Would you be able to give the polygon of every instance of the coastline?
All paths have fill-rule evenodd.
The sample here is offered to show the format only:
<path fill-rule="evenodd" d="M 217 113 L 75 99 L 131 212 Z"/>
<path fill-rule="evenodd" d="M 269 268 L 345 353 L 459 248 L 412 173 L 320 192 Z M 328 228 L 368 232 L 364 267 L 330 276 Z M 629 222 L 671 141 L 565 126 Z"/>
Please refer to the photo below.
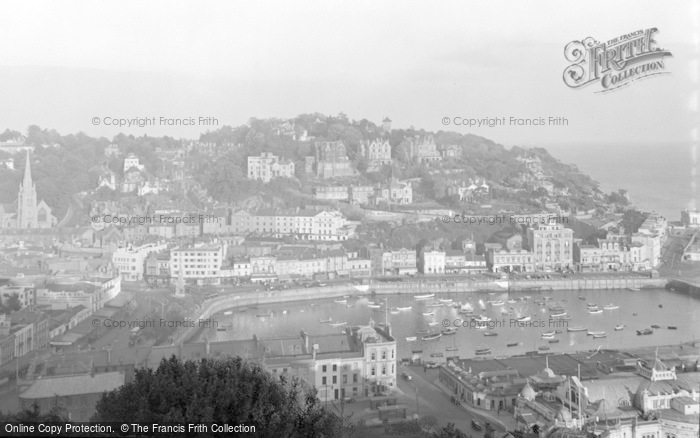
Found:
<path fill-rule="evenodd" d="M 602 279 L 584 278 L 510 281 L 507 289 L 491 281 L 470 281 L 462 278 L 451 281 L 440 281 L 432 282 L 418 280 L 410 282 L 382 283 L 373 283 L 367 290 L 363 291 L 351 285 L 344 285 L 310 288 L 292 289 L 240 294 L 233 293 L 212 299 L 194 319 L 207 319 L 219 312 L 244 306 L 273 304 L 289 302 L 336 298 L 346 295 L 362 296 L 433 293 L 437 295 L 446 293 L 513 292 L 517 293 L 549 291 L 590 290 L 615 290 L 635 288 L 663 288 L 672 281 L 678 281 L 665 278 L 631 277 L 627 275 Z M 192 327 L 181 333 L 173 344 L 177 345 L 187 343 L 202 330 L 197 327 Z"/>

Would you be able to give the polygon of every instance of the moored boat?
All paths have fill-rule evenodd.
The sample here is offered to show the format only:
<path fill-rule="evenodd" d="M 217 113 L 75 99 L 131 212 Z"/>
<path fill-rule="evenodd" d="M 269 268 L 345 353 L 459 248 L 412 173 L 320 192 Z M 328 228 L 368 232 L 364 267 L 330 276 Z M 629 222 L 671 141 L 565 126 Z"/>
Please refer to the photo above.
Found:
<path fill-rule="evenodd" d="M 487 355 L 491 354 L 491 349 L 489 348 L 480 348 L 475 350 L 476 355 Z"/>
<path fill-rule="evenodd" d="M 574 326 L 572 327 L 567 327 L 567 331 L 570 332 L 578 332 L 587 331 L 587 329 L 586 327 L 578 326 Z"/>
<path fill-rule="evenodd" d="M 334 327 L 342 326 L 347 324 L 347 322 L 339 322 L 337 323 L 331 323 L 330 325 Z"/>
<path fill-rule="evenodd" d="M 489 337 L 498 336 L 498 333 L 496 332 L 485 332 L 484 335 L 485 336 Z"/>
<path fill-rule="evenodd" d="M 448 304 L 453 302 L 453 300 L 451 299 L 438 299 L 439 302 L 444 304 Z"/>
<path fill-rule="evenodd" d="M 324 319 L 319 320 L 320 323 L 328 323 L 332 322 L 332 318 L 329 317 Z"/>
<path fill-rule="evenodd" d="M 421 330 L 417 330 L 416 333 L 417 334 L 421 335 L 431 333 L 427 330 L 423 330 L 425 329 Z"/>
<path fill-rule="evenodd" d="M 402 311 L 408 311 L 412 309 L 412 306 L 406 306 L 404 307 L 397 307 L 397 310 Z"/>
<path fill-rule="evenodd" d="M 422 340 L 425 341 L 435 340 L 441 338 L 443 334 L 439 333 L 434 333 L 432 334 L 426 335 L 422 337 Z"/>
<path fill-rule="evenodd" d="M 603 331 L 593 331 L 589 330 L 588 332 L 587 330 L 587 334 L 591 336 L 601 335 L 606 333 Z"/>
<path fill-rule="evenodd" d="M 555 333 L 554 331 L 549 331 L 551 332 L 546 332 L 542 333 L 542 336 L 543 338 L 548 337 L 552 337 L 556 334 Z"/>
<path fill-rule="evenodd" d="M 531 317 L 529 316 L 524 316 L 516 319 L 518 320 L 516 321 L 521 322 L 527 322 L 531 321 Z"/>
<path fill-rule="evenodd" d="M 410 337 L 406 337 L 406 341 L 408 342 L 412 342 L 417 340 L 417 337 L 415 336 L 408 336 Z"/>
<path fill-rule="evenodd" d="M 226 311 L 225 310 L 224 315 L 227 315 L 225 316 L 232 314 L 232 311 Z"/>
<path fill-rule="evenodd" d="M 601 309 L 589 309 L 589 314 L 602 314 L 603 312 L 603 310 Z"/>
<path fill-rule="evenodd" d="M 507 347 L 514 347 L 519 345 L 519 343 L 518 342 L 514 342 L 512 343 L 507 343 Z"/>
<path fill-rule="evenodd" d="M 567 312 L 557 312 L 559 313 L 554 313 L 549 316 L 552 318 L 558 318 L 562 317 L 567 316 Z"/>
<path fill-rule="evenodd" d="M 677 327 L 675 326 L 668 326 L 667 328 L 670 330 L 677 330 Z"/>
<path fill-rule="evenodd" d="M 594 333 L 593 338 L 603 338 L 607 337 L 607 334 L 604 332 L 599 334 L 595 334 Z"/>
<path fill-rule="evenodd" d="M 432 327 L 433 326 L 435 326 L 439 324 L 437 321 L 431 321 L 433 322 L 429 322 L 428 325 Z"/>
<path fill-rule="evenodd" d="M 611 303 L 612 304 L 604 305 L 603 308 L 605 310 L 615 310 L 619 309 L 619 306 L 616 305 Z"/>
<path fill-rule="evenodd" d="M 618 331 L 619 331 L 623 330 L 626 326 L 623 324 L 619 324 L 615 326 L 615 330 Z"/>
<path fill-rule="evenodd" d="M 558 339 L 550 339 L 549 338 L 548 343 L 553 344 L 555 343 L 559 343 L 561 341 Z"/>
<path fill-rule="evenodd" d="M 435 315 L 435 314 L 434 310 L 433 312 L 423 312 L 423 316 L 431 316 Z"/>
<path fill-rule="evenodd" d="M 456 347 L 446 347 L 446 351 L 457 351 L 459 348 L 455 346 Z"/>
<path fill-rule="evenodd" d="M 425 300 L 429 299 L 434 298 L 435 294 L 424 294 L 422 295 L 418 295 L 414 296 L 414 299 L 417 300 Z"/>
<path fill-rule="evenodd" d="M 347 304 L 347 299 L 341 299 L 337 300 L 334 300 L 335 303 L 343 304 Z"/>
<path fill-rule="evenodd" d="M 539 345 L 538 350 L 542 351 L 546 351 L 550 349 L 550 347 L 545 345 L 541 346 L 540 347 Z"/>
<path fill-rule="evenodd" d="M 496 300 L 494 301 L 490 301 L 490 304 L 493 306 L 503 306 L 505 303 L 501 300 Z"/>
<path fill-rule="evenodd" d="M 658 329 L 661 327 L 658 325 L 654 324 L 650 326 L 652 327 L 650 328 L 654 329 Z"/>
<path fill-rule="evenodd" d="M 457 328 L 453 327 L 442 330 L 442 335 L 455 335 L 457 331 Z"/>
<path fill-rule="evenodd" d="M 373 309 L 377 309 L 381 308 L 381 305 L 377 304 L 368 304 L 367 307 Z"/>
<path fill-rule="evenodd" d="M 649 335 L 653 334 L 653 330 L 648 328 L 647 329 L 639 330 L 637 330 L 637 335 Z"/>

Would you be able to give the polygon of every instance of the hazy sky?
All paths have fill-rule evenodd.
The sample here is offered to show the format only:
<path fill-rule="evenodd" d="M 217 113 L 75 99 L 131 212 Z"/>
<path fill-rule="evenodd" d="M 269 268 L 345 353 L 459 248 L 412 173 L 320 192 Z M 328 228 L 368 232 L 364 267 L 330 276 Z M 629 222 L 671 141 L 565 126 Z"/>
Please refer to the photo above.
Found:
<path fill-rule="evenodd" d="M 567 117 L 569 127 L 507 127 L 469 129 L 451 126 L 447 129 L 486 136 L 504 144 L 532 146 L 571 143 L 688 143 L 697 120 L 697 76 L 700 39 L 699 9 L 697 1 L 518 1 L 479 2 L 354 1 L 190 2 L 124 1 L 2 2 L 3 26 L 0 32 L 0 127 L 24 131 L 30 123 L 65 133 L 81 131 L 110 138 L 118 132 L 194 137 L 208 128 L 200 126 L 177 128 L 162 126 L 135 128 L 92 125 L 91 118 L 186 117 L 213 116 L 223 125 L 241 125 L 251 117 L 291 117 L 304 112 L 345 113 L 351 118 L 379 121 L 386 115 L 392 118 L 396 127 L 416 126 L 432 130 L 443 129 L 442 117 Z M 658 27 L 657 44 L 675 55 L 665 61 L 671 75 L 646 79 L 614 93 L 594 94 L 599 85 L 573 90 L 564 85 L 561 75 L 568 64 L 563 54 L 566 43 L 590 36 L 602 41 L 648 27 Z"/>

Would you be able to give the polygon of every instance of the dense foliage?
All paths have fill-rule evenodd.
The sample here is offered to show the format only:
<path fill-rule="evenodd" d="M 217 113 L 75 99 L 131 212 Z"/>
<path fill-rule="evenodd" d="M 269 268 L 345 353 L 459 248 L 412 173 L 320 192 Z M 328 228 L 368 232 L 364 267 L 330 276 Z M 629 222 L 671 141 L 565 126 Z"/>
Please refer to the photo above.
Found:
<path fill-rule="evenodd" d="M 342 423 L 337 415 L 324 411 L 313 389 L 298 379 L 272 375 L 258 365 L 249 363 L 240 358 L 183 362 L 173 357 L 169 360 L 163 360 L 157 370 L 141 369 L 136 371 L 133 381 L 114 391 L 105 394 L 97 406 L 94 420 L 100 422 L 118 422 L 128 419 L 133 422 L 152 423 L 172 423 L 176 422 L 199 423 L 240 424 L 254 425 L 261 436 L 280 437 L 332 437 L 341 435 Z"/>

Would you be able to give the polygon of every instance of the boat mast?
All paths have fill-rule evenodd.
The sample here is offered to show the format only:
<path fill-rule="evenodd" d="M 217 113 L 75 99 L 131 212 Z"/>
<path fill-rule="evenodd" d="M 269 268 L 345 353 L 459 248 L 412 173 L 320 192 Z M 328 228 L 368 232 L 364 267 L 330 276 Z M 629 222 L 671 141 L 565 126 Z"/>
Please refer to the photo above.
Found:
<path fill-rule="evenodd" d="M 578 375 L 577 392 L 578 412 L 579 422 L 579 426 L 581 429 L 583 425 L 582 421 L 581 404 L 581 389 L 582 383 L 581 385 L 580 368 L 580 364 L 577 365 L 578 371 Z"/>

